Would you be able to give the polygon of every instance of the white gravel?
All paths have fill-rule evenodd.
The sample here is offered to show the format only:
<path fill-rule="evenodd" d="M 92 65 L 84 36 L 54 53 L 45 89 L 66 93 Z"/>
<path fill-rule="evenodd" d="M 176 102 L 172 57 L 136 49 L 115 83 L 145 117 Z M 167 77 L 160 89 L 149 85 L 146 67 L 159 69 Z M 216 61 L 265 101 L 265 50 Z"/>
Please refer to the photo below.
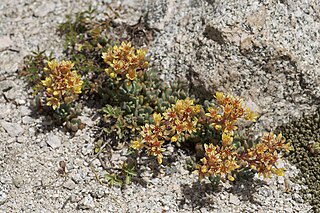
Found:
<path fill-rule="evenodd" d="M 0 4 L 0 120 L 0 212 L 174 212 L 307 212 L 310 208 L 301 198 L 298 192 L 302 187 L 291 182 L 290 178 L 298 173 L 297 169 L 283 162 L 288 169 L 285 178 L 274 178 L 264 181 L 257 179 L 251 183 L 224 184 L 216 191 L 212 191 L 207 181 L 199 183 L 196 175 L 190 173 L 185 169 L 187 157 L 183 153 L 170 149 L 173 153 L 166 154 L 180 157 L 178 161 L 160 167 L 159 173 L 154 176 L 148 167 L 143 168 L 142 178 L 147 185 L 133 184 L 122 189 L 99 184 L 90 166 L 93 143 L 96 134 L 94 124 L 98 121 L 93 119 L 92 109 L 86 109 L 82 119 L 88 124 L 86 128 L 76 133 L 73 137 L 59 128 L 50 129 L 46 124 L 45 118 L 34 116 L 28 108 L 32 93 L 23 80 L 18 77 L 17 72 L 21 67 L 23 57 L 38 47 L 54 52 L 61 59 L 63 40 L 58 37 L 55 30 L 57 25 L 65 20 L 66 14 L 86 9 L 91 1 L 55 0 L 46 1 L 22 0 L 2 0 Z M 243 75 L 236 72 L 237 64 L 246 64 L 247 60 L 239 61 L 240 54 L 234 49 L 239 48 L 231 45 L 220 54 L 214 41 L 201 37 L 197 40 L 195 36 L 204 29 L 200 16 L 205 19 L 205 23 L 222 28 L 241 21 L 250 8 L 256 7 L 258 0 L 250 4 L 243 1 L 217 2 L 216 12 L 210 16 L 206 13 L 212 9 L 211 3 L 216 1 L 172 1 L 168 0 L 156 1 L 141 1 L 126 1 L 130 5 L 123 8 L 126 13 L 122 20 L 134 21 L 139 17 L 139 11 L 149 10 L 151 22 L 155 23 L 157 13 L 164 24 L 156 26 L 163 30 L 158 36 L 151 53 L 159 65 L 163 66 L 165 76 L 169 76 L 168 72 L 172 70 L 178 76 L 184 78 L 186 70 L 194 63 L 193 72 L 198 73 L 212 65 L 223 64 L 224 60 L 236 62 L 232 69 L 225 67 L 228 76 L 233 68 L 235 75 L 245 76 L 232 84 L 232 89 L 244 93 L 247 83 L 253 88 L 256 82 L 251 82 L 246 71 Z M 319 64 L 317 60 L 319 38 L 312 43 L 307 42 L 318 28 L 314 25 L 315 30 L 311 29 L 310 23 L 319 23 L 319 16 L 312 16 L 318 4 L 314 1 L 288 2 L 286 6 L 271 0 L 270 3 L 281 15 L 269 15 L 277 18 L 278 22 L 268 20 L 269 36 L 273 42 L 283 41 L 282 46 L 301 57 L 297 63 L 303 61 L 309 66 L 310 76 L 303 74 L 307 90 L 317 89 L 318 74 L 316 69 Z M 279 93 L 272 92 L 255 97 L 263 107 L 280 109 L 275 116 L 285 117 L 290 109 L 294 115 L 298 108 L 310 109 L 315 106 L 310 102 L 292 102 L 288 105 L 270 105 L 269 98 Z M 294 33 L 288 32 L 286 39 L 281 39 L 281 32 L 273 32 L 271 26 L 280 24 L 283 31 L 288 30 L 285 23 L 281 17 L 295 9 L 294 17 L 301 17 L 305 24 L 295 23 L 303 28 Z M 203 53 L 198 62 L 193 62 L 195 46 L 189 45 L 190 41 L 206 43 L 216 48 L 198 47 L 195 51 Z M 58 174 L 60 160 L 67 163 L 66 174 Z M 98 162 L 92 162 L 97 173 L 103 174 Z M 215 63 L 208 58 L 213 57 L 217 62 L 221 55 L 230 59 L 222 58 L 222 62 Z M 101 11 L 106 10 L 101 3 L 92 2 Z M 309 2 L 313 9 L 306 13 L 305 2 Z M 291 81 L 277 83 L 288 89 Z M 250 56 L 250 67 L 254 58 L 260 56 Z M 125 153 L 114 153 L 121 158 Z M 295 46 L 300 46 L 300 52 L 296 52 Z M 198 78 L 193 75 L 195 87 Z M 254 77 L 263 79 L 262 73 Z M 284 68 L 280 71 L 286 73 L 288 69 Z M 318 97 L 316 92 L 310 99 Z M 168 62 L 171 57 L 177 61 Z M 295 45 L 290 41 L 295 37 Z M 270 87 L 267 83 L 263 88 Z M 187 17 L 192 12 L 194 16 Z M 218 82 L 222 78 L 219 74 Z M 218 85 L 224 85 L 222 81 Z M 215 19 L 210 17 L 221 17 Z"/>

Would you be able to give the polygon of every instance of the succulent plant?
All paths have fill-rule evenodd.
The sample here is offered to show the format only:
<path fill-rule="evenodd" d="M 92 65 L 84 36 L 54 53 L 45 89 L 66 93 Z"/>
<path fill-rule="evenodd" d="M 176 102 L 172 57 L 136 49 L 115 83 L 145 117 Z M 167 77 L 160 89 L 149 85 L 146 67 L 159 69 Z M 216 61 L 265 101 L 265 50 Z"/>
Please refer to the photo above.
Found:
<path fill-rule="evenodd" d="M 76 71 L 72 71 L 74 64 L 70 61 L 63 61 L 59 63 L 54 60 L 48 62 L 48 67 L 44 68 L 45 75 L 45 79 L 41 81 L 39 87 L 42 87 L 44 92 L 47 105 L 52 107 L 55 111 L 62 104 L 66 105 L 67 107 L 73 103 L 81 92 L 83 82 L 79 76 Z"/>
<path fill-rule="evenodd" d="M 160 79 L 156 69 L 147 70 L 148 63 L 146 57 L 146 51 L 142 49 L 136 49 L 128 42 L 122 42 L 119 46 L 115 46 L 109 49 L 106 53 L 101 53 L 106 65 L 107 79 L 99 91 L 106 103 L 108 103 L 104 109 L 105 115 L 104 117 L 106 123 L 110 117 L 116 120 L 113 127 L 107 127 L 107 133 L 115 132 L 121 140 L 126 134 L 128 139 L 135 135 L 137 131 L 141 130 L 141 126 L 147 123 L 152 123 L 152 114 L 155 112 L 163 112 L 174 103 L 179 98 L 187 96 L 183 90 L 183 88 L 179 88 L 180 83 L 176 83 L 171 85 L 164 82 Z M 114 112 L 121 112 L 115 116 Z"/>
<path fill-rule="evenodd" d="M 204 176 L 210 178 L 217 177 L 233 181 L 239 172 L 250 169 L 257 172 L 265 177 L 269 177 L 272 173 L 278 175 L 283 175 L 284 169 L 274 167 L 280 156 L 279 152 L 287 152 L 291 150 L 290 144 L 285 142 L 281 134 L 277 136 L 272 133 L 265 133 L 256 144 L 246 148 L 240 143 L 233 138 L 234 131 L 238 129 L 236 121 L 240 118 L 255 121 L 257 115 L 244 107 L 241 100 L 217 91 L 216 96 L 218 107 L 210 106 L 206 114 L 201 105 L 195 105 L 193 100 L 187 98 L 183 100 L 179 100 L 163 113 L 153 113 L 153 122 L 144 126 L 141 131 L 140 136 L 131 142 L 131 148 L 138 150 L 145 149 L 148 155 L 156 156 L 159 164 L 162 163 L 164 147 L 162 146 L 167 142 L 183 142 L 196 141 L 195 148 L 200 158 L 200 164 L 196 165 L 201 180 Z M 208 143 L 198 138 L 202 138 L 203 134 L 210 133 L 209 128 L 211 128 L 211 132 L 220 132 L 220 137 L 213 137 L 204 136 L 212 143 Z M 211 136 L 216 136 L 213 134 L 208 134 Z"/>
<path fill-rule="evenodd" d="M 35 63 L 39 65 L 38 69 L 42 68 L 42 70 L 37 70 L 38 74 L 32 69 L 35 69 L 34 64 L 30 61 L 31 65 L 27 65 L 24 70 L 31 73 L 27 79 L 31 78 L 30 84 L 31 83 L 36 85 L 33 85 L 35 98 L 31 105 L 37 112 L 46 113 L 53 118 L 55 123 L 60 125 L 64 123 L 66 124 L 66 128 L 72 131 L 76 131 L 77 129 L 82 127 L 81 121 L 75 118 L 81 113 L 81 105 L 73 103 L 81 92 L 83 82 L 77 72 L 72 69 L 74 64 L 70 61 L 66 61 L 58 62 L 54 60 L 48 61 L 46 67 L 44 64 L 45 59 L 46 60 L 50 58 L 43 56 L 44 52 L 41 52 L 35 56 Z"/>

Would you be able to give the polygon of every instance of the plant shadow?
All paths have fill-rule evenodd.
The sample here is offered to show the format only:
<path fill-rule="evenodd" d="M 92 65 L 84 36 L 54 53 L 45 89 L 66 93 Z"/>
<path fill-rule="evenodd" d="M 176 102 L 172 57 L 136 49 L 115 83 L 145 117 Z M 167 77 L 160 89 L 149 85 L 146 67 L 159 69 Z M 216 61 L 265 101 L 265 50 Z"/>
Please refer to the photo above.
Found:
<path fill-rule="evenodd" d="M 191 186 L 188 184 L 183 184 L 181 185 L 183 197 L 183 199 L 177 201 L 180 203 L 178 204 L 180 208 L 185 208 L 182 206 L 187 205 L 191 207 L 193 211 L 201 208 L 204 207 L 210 208 L 212 205 L 216 203 L 214 199 L 213 200 L 211 195 L 212 195 L 216 194 L 220 192 L 221 192 L 222 188 L 221 186 L 216 187 L 218 188 L 213 189 L 212 184 L 199 181 L 195 182 L 193 182 Z"/>
<path fill-rule="evenodd" d="M 194 182 L 191 186 L 188 184 L 181 184 L 183 199 L 178 200 L 179 204 L 179 207 L 183 208 L 184 205 L 187 205 L 191 207 L 193 211 L 201 209 L 203 207 L 214 209 L 213 205 L 218 203 L 219 197 L 218 195 L 224 191 L 228 193 L 228 194 L 232 194 L 237 196 L 241 202 L 249 202 L 256 205 L 262 205 L 262 203 L 258 201 L 254 198 L 254 194 L 258 192 L 258 189 L 262 187 L 267 185 L 265 181 L 254 179 L 256 180 L 250 179 L 241 179 L 243 180 L 238 180 L 234 182 L 232 186 L 228 187 L 221 186 L 221 183 L 217 186 L 212 185 L 212 183 L 201 181 Z"/>

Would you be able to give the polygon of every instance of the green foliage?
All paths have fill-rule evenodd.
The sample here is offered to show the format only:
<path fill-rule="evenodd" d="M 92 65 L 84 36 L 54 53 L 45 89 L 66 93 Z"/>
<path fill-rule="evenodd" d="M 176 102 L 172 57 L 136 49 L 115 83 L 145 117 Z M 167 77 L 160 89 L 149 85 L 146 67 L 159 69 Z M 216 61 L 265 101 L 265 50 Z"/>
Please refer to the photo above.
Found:
<path fill-rule="evenodd" d="M 83 76 L 84 83 L 83 88 L 83 93 L 91 96 L 93 92 L 97 92 L 97 88 L 101 85 L 104 80 L 103 69 L 103 61 L 101 57 L 102 52 L 106 51 L 111 41 L 108 37 L 111 22 L 113 21 L 112 17 L 103 21 L 95 21 L 96 11 L 90 7 L 88 10 L 81 12 L 75 14 L 75 17 L 67 16 L 67 21 L 58 26 L 58 33 L 65 38 L 64 48 L 64 52 L 67 58 L 75 64 L 74 68 Z"/>
<path fill-rule="evenodd" d="M 153 122 L 152 115 L 155 112 L 163 112 L 178 100 L 178 99 L 187 97 L 186 93 L 183 91 L 182 84 L 177 82 L 171 85 L 164 83 L 157 74 L 157 70 L 151 70 L 144 73 L 143 78 L 131 81 L 127 79 L 121 82 L 115 82 L 110 79 L 109 78 L 108 83 L 103 89 L 103 98 L 108 104 L 103 108 L 104 116 L 104 120 L 106 123 L 110 123 L 110 118 L 114 124 L 110 129 L 109 125 L 106 131 L 107 133 L 116 132 L 119 139 L 123 139 L 125 134 L 127 135 L 126 139 L 130 139 L 139 131 L 144 124 Z"/>
<path fill-rule="evenodd" d="M 45 76 L 44 69 L 48 61 L 50 61 L 54 59 L 54 58 L 51 52 L 48 56 L 45 52 L 45 50 L 41 51 L 38 46 L 37 51 L 33 51 L 31 55 L 27 55 L 24 59 L 24 66 L 22 70 L 19 74 L 22 76 L 24 76 L 29 85 L 29 86 L 33 87 L 34 93 L 37 93 L 39 88 L 38 87 L 39 84 L 41 80 L 44 80 Z"/>
<path fill-rule="evenodd" d="M 90 7 L 89 8 L 89 9 L 85 11 L 81 12 L 75 14 L 75 18 L 69 15 L 66 16 L 67 20 L 67 21 L 63 23 L 58 27 L 58 31 L 61 35 L 65 35 L 65 49 L 67 49 L 71 47 L 73 47 L 78 43 L 79 43 L 85 39 L 83 35 L 85 33 L 93 29 L 94 27 L 94 21 L 93 23 L 95 10 Z"/>
<path fill-rule="evenodd" d="M 121 167 L 122 168 L 118 168 L 114 169 L 110 168 L 111 172 L 104 175 L 104 177 L 109 185 L 114 186 L 118 186 L 122 187 L 122 186 L 130 184 L 132 182 L 132 178 L 137 176 L 137 174 L 135 170 L 135 165 L 132 163 L 124 162 Z"/>
<path fill-rule="evenodd" d="M 104 176 L 108 183 L 112 186 L 117 186 L 121 187 L 123 185 L 123 181 L 122 180 L 118 178 L 118 175 L 114 173 L 110 174 L 106 173 L 108 174 L 105 174 Z"/>

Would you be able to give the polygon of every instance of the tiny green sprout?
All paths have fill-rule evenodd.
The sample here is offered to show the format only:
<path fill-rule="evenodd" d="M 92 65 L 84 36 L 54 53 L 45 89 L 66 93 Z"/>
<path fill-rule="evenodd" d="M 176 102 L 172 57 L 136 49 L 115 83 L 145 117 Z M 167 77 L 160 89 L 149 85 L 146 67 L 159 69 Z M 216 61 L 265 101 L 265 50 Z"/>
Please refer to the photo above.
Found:
<path fill-rule="evenodd" d="M 116 174 L 115 173 L 109 174 L 107 172 L 104 176 L 107 181 L 108 182 L 110 186 L 116 186 L 121 187 L 123 183 L 123 181 L 119 179 L 118 178 Z"/>

